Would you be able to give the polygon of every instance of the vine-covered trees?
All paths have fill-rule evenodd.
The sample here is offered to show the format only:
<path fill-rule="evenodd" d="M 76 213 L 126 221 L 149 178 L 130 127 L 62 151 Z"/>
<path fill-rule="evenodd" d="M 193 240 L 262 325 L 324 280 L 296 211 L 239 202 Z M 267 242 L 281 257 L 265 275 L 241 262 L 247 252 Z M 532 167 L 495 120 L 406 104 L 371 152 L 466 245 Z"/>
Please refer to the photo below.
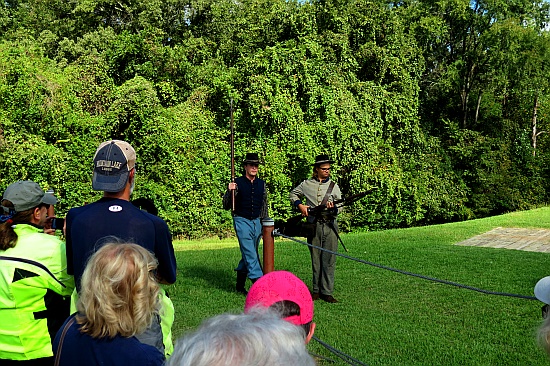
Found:
<path fill-rule="evenodd" d="M 110 138 L 125 138 L 136 147 L 139 163 L 135 195 L 153 198 L 175 233 L 185 236 L 224 235 L 230 231 L 230 215 L 222 210 L 220 198 L 229 178 L 229 106 L 232 99 L 235 107 L 237 158 L 252 150 L 260 153 L 266 163 L 260 173 L 269 184 L 271 215 L 281 219 L 292 214 L 287 190 L 310 174 L 310 164 L 316 153 L 329 153 L 337 162 L 334 175 L 346 195 L 375 187 L 366 198 L 350 207 L 341 221 L 343 228 L 381 229 L 465 219 L 531 207 L 547 202 L 549 144 L 548 37 L 548 3 L 541 1 L 468 1 L 464 0 L 370 1 L 203 0 L 185 1 L 28 0 L 3 2 L 0 11 L 0 189 L 18 179 L 32 179 L 55 189 L 62 200 L 60 212 L 97 198 L 90 185 L 92 155 L 100 141 Z"/>

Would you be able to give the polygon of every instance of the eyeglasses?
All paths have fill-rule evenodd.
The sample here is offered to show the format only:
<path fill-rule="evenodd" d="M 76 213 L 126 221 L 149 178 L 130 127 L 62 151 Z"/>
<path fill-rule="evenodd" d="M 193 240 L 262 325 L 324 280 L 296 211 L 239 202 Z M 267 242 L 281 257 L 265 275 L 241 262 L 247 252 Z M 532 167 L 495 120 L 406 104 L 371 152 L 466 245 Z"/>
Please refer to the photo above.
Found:
<path fill-rule="evenodd" d="M 325 171 L 330 171 L 331 168 L 330 167 L 328 168 L 319 168 L 320 170 Z"/>
<path fill-rule="evenodd" d="M 259 164 L 255 163 L 248 163 L 250 164 L 246 164 L 252 167 L 258 168 L 259 166 Z"/>

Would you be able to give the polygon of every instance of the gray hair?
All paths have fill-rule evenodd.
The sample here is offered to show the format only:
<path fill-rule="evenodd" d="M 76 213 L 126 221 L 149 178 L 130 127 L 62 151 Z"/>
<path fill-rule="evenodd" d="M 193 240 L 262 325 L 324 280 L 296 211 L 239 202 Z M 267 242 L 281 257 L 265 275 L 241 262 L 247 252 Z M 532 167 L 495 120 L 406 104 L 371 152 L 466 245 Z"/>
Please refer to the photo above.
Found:
<path fill-rule="evenodd" d="M 274 312 L 267 309 L 254 309 L 246 314 L 222 314 L 204 321 L 197 330 L 179 339 L 166 366 L 286 366 L 290 365 L 303 366 L 315 366 L 315 361 L 308 353 L 304 343 L 303 332 L 299 327 L 283 320 Z"/>
<path fill-rule="evenodd" d="M 546 318 L 545 318 L 539 327 L 537 331 L 537 340 L 539 345 L 545 350 L 548 355 L 550 355 L 550 316 Z"/>

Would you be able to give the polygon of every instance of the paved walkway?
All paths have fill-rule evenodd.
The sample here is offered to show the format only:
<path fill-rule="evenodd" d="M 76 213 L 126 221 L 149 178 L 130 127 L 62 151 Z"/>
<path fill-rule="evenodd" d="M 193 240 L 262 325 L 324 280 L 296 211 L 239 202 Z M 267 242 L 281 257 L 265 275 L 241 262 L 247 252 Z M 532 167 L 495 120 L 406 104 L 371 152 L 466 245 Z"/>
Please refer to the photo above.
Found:
<path fill-rule="evenodd" d="M 510 249 L 538 252 L 550 252 L 550 230 L 544 229 L 507 228 L 499 227 L 490 231 L 458 243 L 455 245 L 487 247 Z"/>

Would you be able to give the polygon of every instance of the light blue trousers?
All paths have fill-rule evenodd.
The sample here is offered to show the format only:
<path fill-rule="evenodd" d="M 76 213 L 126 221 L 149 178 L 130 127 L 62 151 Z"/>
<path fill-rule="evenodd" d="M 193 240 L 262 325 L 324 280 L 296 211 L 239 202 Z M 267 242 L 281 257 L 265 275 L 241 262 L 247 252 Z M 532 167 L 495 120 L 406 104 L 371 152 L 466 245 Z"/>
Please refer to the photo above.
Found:
<path fill-rule="evenodd" d="M 241 259 L 236 269 L 235 270 L 239 272 L 246 272 L 249 279 L 254 280 L 260 278 L 263 274 L 260 264 L 258 253 L 258 247 L 262 232 L 262 227 L 260 218 L 258 218 L 251 220 L 238 216 L 234 216 L 234 226 L 239 243 L 241 254 Z"/>

